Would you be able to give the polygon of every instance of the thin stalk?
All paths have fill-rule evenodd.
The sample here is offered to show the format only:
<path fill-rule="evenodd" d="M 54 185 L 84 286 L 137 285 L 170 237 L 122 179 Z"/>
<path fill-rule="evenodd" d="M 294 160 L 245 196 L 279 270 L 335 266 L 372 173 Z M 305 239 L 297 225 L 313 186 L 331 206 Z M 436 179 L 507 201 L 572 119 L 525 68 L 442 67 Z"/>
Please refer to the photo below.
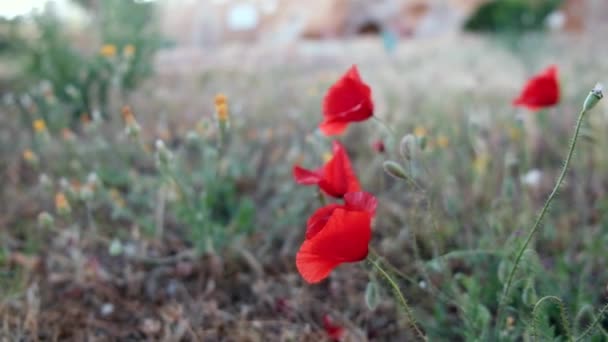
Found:
<path fill-rule="evenodd" d="M 397 137 L 395 131 L 388 126 L 383 120 L 378 117 L 374 115 L 372 118 L 381 126 L 382 126 L 384 130 L 388 133 L 390 139 L 392 140 L 391 143 L 396 141 Z"/>
<path fill-rule="evenodd" d="M 394 292 L 399 302 L 403 308 L 410 324 L 415 331 L 419 338 L 424 341 L 428 341 L 428 339 L 424 333 L 420 329 L 417 325 L 412 309 L 409 306 L 406 300 L 394 279 L 390 276 L 388 272 L 384 270 L 377 260 L 372 259 L 374 258 L 369 258 L 369 260 L 374 267 L 386 280 L 390 285 Z"/>
<path fill-rule="evenodd" d="M 608 310 L 608 304 L 606 304 L 600 311 L 598 315 L 595 318 L 593 322 L 580 336 L 575 339 L 575 342 L 581 341 L 591 333 L 600 322 L 604 315 Z"/>
<path fill-rule="evenodd" d="M 537 324 L 539 312 L 538 311 L 546 301 L 552 302 L 556 304 L 560 311 L 560 318 L 562 326 L 565 332 L 567 341 L 570 342 L 574 340 L 571 334 L 567 311 L 563 302 L 560 298 L 553 296 L 546 296 L 537 301 L 533 309 L 532 316 L 532 337 L 534 342 L 538 340 Z"/>
<path fill-rule="evenodd" d="M 164 234 L 165 211 L 166 205 L 166 192 L 165 185 L 163 184 L 158 188 L 156 201 L 155 220 L 155 236 L 158 241 L 162 241 Z"/>
<path fill-rule="evenodd" d="M 575 131 L 569 146 L 568 153 L 554 188 L 547 199 L 534 224 L 529 232 L 525 241 L 517 253 L 514 264 L 509 273 L 497 310 L 497 326 L 499 329 L 502 325 L 502 317 L 505 305 L 513 280 L 515 274 L 520 263 L 524 253 L 538 229 L 540 228 L 542 221 L 549 208 L 551 203 L 556 196 L 568 170 L 576 145 L 581 126 L 585 115 L 587 111 L 584 108 L 579 114 L 576 124 Z"/>

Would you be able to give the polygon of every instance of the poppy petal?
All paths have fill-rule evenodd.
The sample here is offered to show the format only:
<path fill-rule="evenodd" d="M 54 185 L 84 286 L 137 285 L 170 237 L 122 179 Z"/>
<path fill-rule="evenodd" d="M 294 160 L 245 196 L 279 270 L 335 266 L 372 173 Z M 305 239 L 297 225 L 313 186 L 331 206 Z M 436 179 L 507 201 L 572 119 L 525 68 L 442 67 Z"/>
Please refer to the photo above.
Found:
<path fill-rule="evenodd" d="M 514 106 L 519 106 L 524 107 L 532 111 L 536 111 L 540 109 L 552 106 L 558 103 L 560 98 L 560 92 L 557 66 L 553 65 L 542 72 L 528 80 L 519 96 L 512 102 Z"/>
<path fill-rule="evenodd" d="M 375 213 L 377 206 L 377 201 L 376 197 L 369 193 L 361 191 L 357 192 L 351 192 L 344 195 L 345 206 L 348 210 L 363 211 L 367 212 L 373 216 Z"/>
<path fill-rule="evenodd" d="M 293 175 L 295 180 L 297 184 L 306 185 L 315 185 L 319 183 L 322 179 L 321 172 L 308 170 L 296 165 L 293 168 Z"/>
<path fill-rule="evenodd" d="M 325 120 L 320 124 L 319 128 L 325 135 L 329 136 L 334 135 L 338 135 L 344 132 L 348 125 L 348 122 L 335 121 L 331 121 Z"/>
<path fill-rule="evenodd" d="M 307 229 L 305 237 L 306 239 L 310 239 L 320 231 L 321 231 L 328 221 L 332 215 L 335 209 L 339 208 L 344 206 L 337 204 L 331 204 L 318 209 L 310 217 L 307 222 Z"/>
<path fill-rule="evenodd" d="M 324 228 L 317 233 L 310 239 L 304 241 L 296 256 L 296 265 L 303 278 L 310 283 L 316 283 L 326 278 L 332 270 L 340 264 L 346 262 L 353 262 L 362 260 L 368 255 L 368 246 L 371 239 L 371 216 L 368 212 L 354 211 L 347 211 L 341 208 L 336 208 Z"/>
<path fill-rule="evenodd" d="M 354 64 L 339 80 L 328 89 L 323 101 L 323 115 L 325 119 L 319 127 L 327 135 L 339 134 L 346 128 L 346 124 L 350 122 L 364 121 L 373 115 L 373 102 L 371 98 L 371 88 L 361 80 L 357 67 Z"/>

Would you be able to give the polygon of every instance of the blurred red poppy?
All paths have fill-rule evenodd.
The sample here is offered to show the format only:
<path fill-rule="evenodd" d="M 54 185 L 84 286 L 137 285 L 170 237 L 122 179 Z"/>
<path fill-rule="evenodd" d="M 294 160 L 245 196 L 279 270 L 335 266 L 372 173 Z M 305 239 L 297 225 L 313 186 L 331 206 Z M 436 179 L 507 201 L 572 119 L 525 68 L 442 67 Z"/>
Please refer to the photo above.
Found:
<path fill-rule="evenodd" d="M 363 192 L 347 193 L 344 197 L 345 204 L 331 204 L 317 210 L 308 220 L 305 240 L 296 256 L 296 265 L 303 278 L 310 283 L 316 283 L 326 278 L 334 268 L 345 262 L 356 262 L 365 259 L 368 253 L 368 245 L 371 239 L 371 221 L 376 209 L 377 201 L 373 195 Z"/>
<path fill-rule="evenodd" d="M 344 328 L 334 323 L 331 318 L 327 313 L 323 317 L 323 326 L 329 338 L 333 341 L 338 341 L 343 337 L 344 333 Z"/>
<path fill-rule="evenodd" d="M 337 141 L 333 141 L 333 155 L 324 166 L 316 170 L 308 170 L 296 165 L 293 169 L 293 173 L 296 183 L 303 185 L 316 185 L 327 194 L 334 197 L 339 198 L 343 197 L 347 192 L 355 192 L 360 190 L 360 185 L 344 147 Z"/>
<path fill-rule="evenodd" d="M 353 65 L 336 83 L 331 86 L 324 97 L 323 106 L 323 115 L 324 119 L 318 128 L 326 135 L 336 135 L 342 133 L 346 128 L 349 123 L 363 121 L 373 116 L 374 107 L 371 95 L 371 88 L 366 84 L 361 79 L 356 65 Z"/>
<path fill-rule="evenodd" d="M 514 106 L 524 107 L 530 110 L 535 111 L 556 105 L 559 101 L 560 97 L 560 92 L 557 66 L 552 65 L 539 74 L 533 77 L 527 82 L 518 98 L 513 101 Z"/>
<path fill-rule="evenodd" d="M 377 140 L 372 144 L 372 148 L 378 153 L 384 153 L 386 149 L 385 146 L 384 142 L 381 140 Z"/>

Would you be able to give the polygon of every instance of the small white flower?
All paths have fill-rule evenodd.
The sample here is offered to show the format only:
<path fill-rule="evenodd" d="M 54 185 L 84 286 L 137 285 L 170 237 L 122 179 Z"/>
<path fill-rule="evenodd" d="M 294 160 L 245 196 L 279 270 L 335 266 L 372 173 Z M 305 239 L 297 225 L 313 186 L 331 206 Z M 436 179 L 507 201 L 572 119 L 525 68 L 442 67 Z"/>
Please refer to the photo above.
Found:
<path fill-rule="evenodd" d="M 537 187 L 540 185 L 543 175 L 542 171 L 541 171 L 537 169 L 534 169 L 529 171 L 524 175 L 522 176 L 521 180 L 524 185 L 531 187 Z"/>

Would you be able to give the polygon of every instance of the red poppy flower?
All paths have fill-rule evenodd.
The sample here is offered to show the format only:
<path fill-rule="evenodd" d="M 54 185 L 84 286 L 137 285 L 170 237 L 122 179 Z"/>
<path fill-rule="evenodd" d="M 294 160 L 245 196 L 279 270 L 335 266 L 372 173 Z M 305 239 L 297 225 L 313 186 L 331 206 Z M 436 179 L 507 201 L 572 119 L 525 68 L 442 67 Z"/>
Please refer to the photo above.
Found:
<path fill-rule="evenodd" d="M 326 278 L 334 268 L 343 263 L 360 261 L 366 258 L 368 253 L 368 245 L 371 239 L 371 221 L 376 209 L 377 201 L 373 195 L 363 192 L 348 193 L 344 196 L 345 204 L 331 204 L 317 210 L 308 220 L 305 240 L 296 256 L 296 265 L 303 278 L 310 283 L 316 283 Z"/>
<path fill-rule="evenodd" d="M 293 169 L 293 173 L 296 183 L 304 185 L 316 185 L 327 194 L 334 197 L 339 198 L 343 197 L 345 193 L 360 191 L 360 186 L 357 178 L 347 154 L 343 146 L 337 141 L 333 141 L 333 155 L 329 161 L 322 167 L 316 170 L 308 170 L 296 165 Z"/>
<path fill-rule="evenodd" d="M 527 108 L 530 110 L 535 111 L 552 106 L 558 103 L 560 98 L 560 93 L 557 66 L 552 65 L 541 73 L 533 77 L 527 82 L 518 98 L 513 101 L 513 105 Z"/>
<path fill-rule="evenodd" d="M 386 149 L 385 146 L 384 142 L 381 140 L 377 140 L 372 144 L 372 148 L 378 153 L 384 153 Z"/>
<path fill-rule="evenodd" d="M 334 323 L 331 318 L 327 313 L 323 317 L 323 326 L 329 338 L 334 341 L 339 341 L 343 336 L 344 332 L 344 328 Z"/>
<path fill-rule="evenodd" d="M 319 127 L 322 132 L 327 135 L 336 135 L 342 133 L 346 128 L 349 123 L 363 121 L 369 118 L 373 115 L 374 108 L 371 96 L 371 90 L 369 86 L 363 82 L 360 76 L 356 65 L 353 65 L 335 84 L 331 86 L 324 97 L 323 106 L 323 115 L 324 119 Z"/>

